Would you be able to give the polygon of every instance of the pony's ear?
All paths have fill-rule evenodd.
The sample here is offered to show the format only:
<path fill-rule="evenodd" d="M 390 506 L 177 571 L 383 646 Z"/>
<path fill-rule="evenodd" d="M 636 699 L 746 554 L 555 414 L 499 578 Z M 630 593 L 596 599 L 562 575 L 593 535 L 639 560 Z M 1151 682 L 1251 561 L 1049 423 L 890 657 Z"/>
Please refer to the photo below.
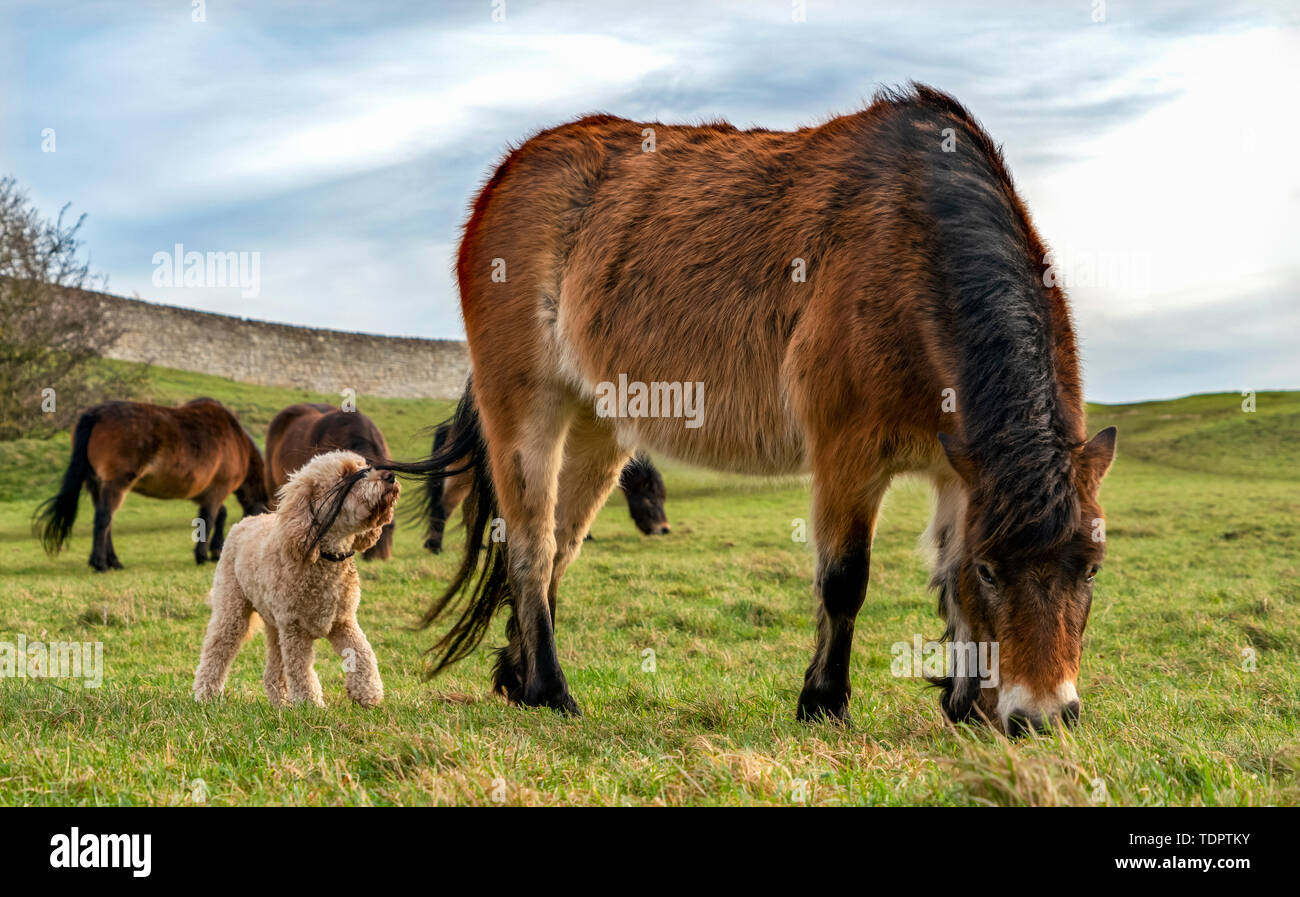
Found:
<path fill-rule="evenodd" d="M 977 477 L 977 471 L 963 442 L 959 437 L 951 434 L 941 432 L 937 434 L 948 462 L 966 484 L 973 487 L 976 483 Z"/>
<path fill-rule="evenodd" d="M 1093 484 L 1099 483 L 1109 470 L 1115 456 L 1117 437 L 1117 427 L 1111 426 L 1101 431 L 1084 445 L 1079 461 Z"/>
<path fill-rule="evenodd" d="M 290 480 L 278 493 L 276 514 L 282 538 L 290 554 L 309 563 L 314 563 L 319 560 L 319 545 L 308 551 L 307 546 L 311 538 L 311 531 L 315 521 L 310 501 L 311 493 L 310 482 L 305 478 L 296 478 Z"/>

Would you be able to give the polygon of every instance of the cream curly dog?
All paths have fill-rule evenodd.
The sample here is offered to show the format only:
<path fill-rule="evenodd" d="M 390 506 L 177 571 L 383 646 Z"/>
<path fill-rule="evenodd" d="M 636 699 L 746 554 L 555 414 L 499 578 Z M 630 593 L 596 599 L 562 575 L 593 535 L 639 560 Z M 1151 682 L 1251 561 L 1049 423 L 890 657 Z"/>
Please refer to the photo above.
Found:
<path fill-rule="evenodd" d="M 353 554 L 371 547 L 380 537 L 383 526 L 391 522 L 400 487 L 391 471 L 371 470 L 362 456 L 342 450 L 317 456 L 293 474 L 280 491 L 276 513 L 244 518 L 230 530 L 216 571 L 209 600 L 212 610 L 194 683 L 196 701 L 220 695 L 235 655 L 248 632 L 254 610 L 264 619 L 268 653 L 263 680 L 270 701 L 277 706 L 309 700 L 323 707 L 322 689 L 314 667 L 314 640 L 325 637 L 344 660 L 346 694 L 361 705 L 374 706 L 382 700 L 383 688 L 374 652 L 356 620 L 361 588 Z"/>

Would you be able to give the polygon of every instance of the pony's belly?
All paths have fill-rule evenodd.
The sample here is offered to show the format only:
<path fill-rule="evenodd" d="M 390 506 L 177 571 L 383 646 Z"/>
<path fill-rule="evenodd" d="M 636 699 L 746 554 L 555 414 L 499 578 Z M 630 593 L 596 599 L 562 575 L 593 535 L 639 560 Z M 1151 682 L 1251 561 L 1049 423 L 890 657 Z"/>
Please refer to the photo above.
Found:
<path fill-rule="evenodd" d="M 776 339 L 756 340 L 735 326 L 735 319 L 722 319 L 701 339 L 702 327 L 690 327 L 664 313 L 650 337 L 620 310 L 607 308 L 602 312 L 611 325 L 601 339 L 591 339 L 582 310 L 564 306 L 551 334 L 557 372 L 594 410 L 598 417 L 612 419 L 621 444 L 721 471 L 761 475 L 777 475 L 800 472 L 806 466 L 803 434 L 786 403 L 780 365 L 787 347 Z"/>
<path fill-rule="evenodd" d="M 132 486 L 133 492 L 153 498 L 162 499 L 187 499 L 195 497 L 199 489 L 196 481 L 193 477 L 165 475 L 151 472 L 143 475 Z"/>
<path fill-rule="evenodd" d="M 662 455 L 684 462 L 724 472 L 769 476 L 797 473 L 807 468 L 801 435 L 779 418 L 756 425 L 728 415 L 726 401 L 708 407 L 713 416 L 704 418 L 699 427 L 687 427 L 685 419 L 624 417 L 616 419 L 615 426 L 621 445 L 648 450 L 653 455 Z"/>

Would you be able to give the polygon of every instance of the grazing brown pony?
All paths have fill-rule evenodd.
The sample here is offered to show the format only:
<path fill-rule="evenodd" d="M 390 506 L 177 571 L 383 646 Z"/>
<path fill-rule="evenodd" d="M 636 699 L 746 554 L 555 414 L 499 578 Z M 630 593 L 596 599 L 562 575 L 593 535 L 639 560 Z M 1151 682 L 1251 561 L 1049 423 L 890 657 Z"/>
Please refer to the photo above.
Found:
<path fill-rule="evenodd" d="M 618 484 L 626 499 L 630 516 L 640 532 L 646 535 L 668 534 L 672 531 L 665 511 L 666 489 L 662 476 L 645 453 L 637 452 L 627 463 L 620 475 Z M 441 553 L 447 521 L 468 496 L 473 484 L 472 472 L 467 469 L 446 479 L 431 477 L 427 479 L 420 516 L 426 519 L 426 540 L 423 546 L 435 554 Z M 451 436 L 451 424 L 443 424 L 436 428 L 432 451 L 436 454 Z M 465 467 L 470 459 L 462 458 L 453 463 L 453 467 Z M 472 512 L 466 512 L 466 521 L 472 520 Z"/>
<path fill-rule="evenodd" d="M 278 413 L 269 426 L 266 442 L 266 487 L 273 503 L 280 488 L 288 481 L 289 475 L 315 456 L 339 449 L 355 452 L 370 462 L 388 460 L 388 446 L 379 428 L 369 417 L 357 411 L 345 411 L 323 403 L 305 403 L 289 406 Z M 391 558 L 393 526 L 390 522 L 383 527 L 379 540 L 361 555 L 366 560 Z"/>
<path fill-rule="evenodd" d="M 1014 733 L 1074 720 L 1080 712 L 1076 681 L 1095 575 L 1105 554 L 1097 489 L 1114 456 L 1114 428 L 1087 440 L 1077 351 L 1066 297 L 1044 264 L 1047 253 L 994 143 L 964 106 L 940 91 L 916 85 L 905 92 L 881 92 L 866 110 L 793 132 L 742 131 L 725 124 L 673 126 L 596 115 L 540 133 L 508 154 L 477 197 L 460 245 L 457 272 L 475 381 L 455 420 L 456 436 L 440 456 L 399 468 L 437 477 L 439 465 L 472 454 L 479 533 L 499 515 L 507 538 L 488 543 L 484 573 L 473 577 L 484 545 L 471 537 L 462 570 L 428 615 L 459 614 L 441 643 L 435 671 L 473 650 L 498 608 L 509 604 L 508 643 L 498 654 L 493 686 L 513 701 L 578 712 L 558 659 L 554 628 L 559 581 L 577 554 L 589 524 L 635 446 L 724 470 L 771 475 L 811 469 L 816 550 L 817 644 L 798 699 L 798 719 L 848 719 L 852 633 L 867 587 L 870 552 L 882 498 L 894 475 L 912 470 L 931 478 L 938 498 L 929 533 L 936 553 L 932 579 L 952 642 L 999 645 L 998 682 L 955 664 L 941 678 L 943 711 L 954 720 L 985 717 Z M 647 415 L 645 403 L 609 401 L 613 383 L 689 387 L 705 398 L 693 423 L 677 405 Z"/>
<path fill-rule="evenodd" d="M 92 407 L 82 414 L 73 431 L 73 452 L 58 494 L 38 507 L 34 529 L 48 553 L 57 554 L 71 534 L 83 484 L 91 496 L 95 507 L 93 543 L 89 563 L 96 570 L 123 569 L 114 549 L 111 531 L 113 516 L 129 491 L 160 499 L 188 499 L 197 502 L 205 536 L 195 543 L 196 563 L 220 558 L 226 518 L 225 500 L 233 491 L 246 516 L 267 511 L 267 498 L 261 453 L 235 416 L 212 398 L 198 398 L 176 408 L 119 400 Z"/>

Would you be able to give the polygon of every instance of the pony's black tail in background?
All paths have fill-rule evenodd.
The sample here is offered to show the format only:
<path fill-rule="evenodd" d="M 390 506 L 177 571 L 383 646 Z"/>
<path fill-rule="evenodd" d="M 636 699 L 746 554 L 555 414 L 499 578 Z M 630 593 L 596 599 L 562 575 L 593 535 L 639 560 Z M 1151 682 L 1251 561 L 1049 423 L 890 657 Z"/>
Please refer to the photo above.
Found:
<path fill-rule="evenodd" d="M 385 462 L 373 465 L 424 481 L 426 497 L 434 495 L 431 483 L 436 480 L 440 497 L 442 480 L 468 470 L 473 472 L 473 484 L 464 505 L 466 528 L 465 554 L 459 569 L 442 595 L 432 602 L 421 618 L 421 627 L 427 627 L 445 615 L 454 614 L 456 618 L 451 627 L 429 651 L 434 657 L 430 678 L 471 653 L 484 637 L 497 610 L 512 602 L 509 591 L 506 543 L 490 538 L 493 520 L 499 517 L 486 449 L 470 379 L 450 425 L 450 432 L 429 458 L 415 462 Z"/>
<path fill-rule="evenodd" d="M 40 540 L 45 551 L 53 556 L 59 552 L 69 537 L 77 514 L 81 488 L 92 471 L 88 456 L 88 445 L 91 433 L 99 418 L 99 408 L 92 408 L 81 415 L 73 432 L 71 460 L 65 472 L 59 492 L 38 507 L 33 517 L 33 533 Z"/>

